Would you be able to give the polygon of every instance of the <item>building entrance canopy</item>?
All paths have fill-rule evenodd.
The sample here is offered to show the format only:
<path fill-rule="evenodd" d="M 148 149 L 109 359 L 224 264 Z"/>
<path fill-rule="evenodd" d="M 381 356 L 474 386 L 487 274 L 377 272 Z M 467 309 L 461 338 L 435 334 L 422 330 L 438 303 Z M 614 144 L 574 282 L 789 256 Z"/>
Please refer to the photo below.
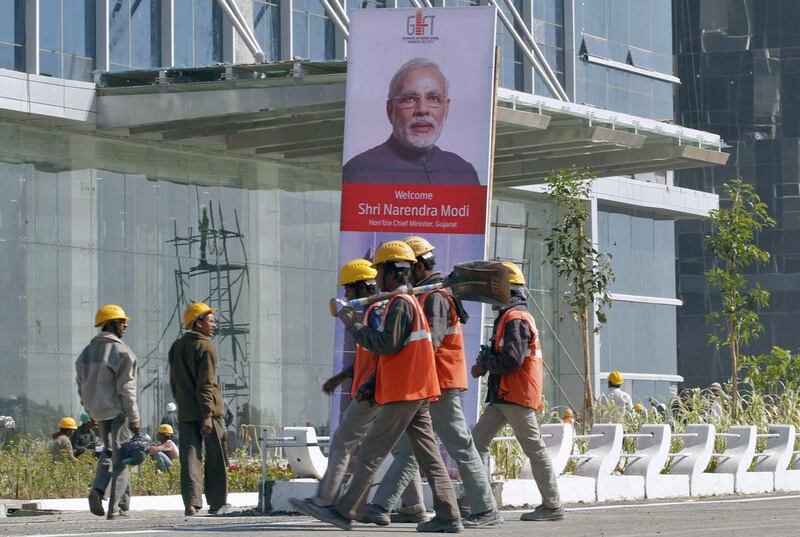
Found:
<path fill-rule="evenodd" d="M 335 170 L 341 167 L 346 66 L 343 62 L 316 63 L 295 61 L 264 65 L 215 67 L 102 74 L 97 103 L 98 129 L 112 135 L 246 154 L 262 159 Z M 573 165 L 590 167 L 600 176 L 615 176 L 725 164 L 728 157 L 719 136 L 662 122 L 501 88 L 498 95 L 499 108 L 496 118 L 496 143 L 494 177 L 496 186 L 516 186 L 540 183 L 551 170 Z"/>

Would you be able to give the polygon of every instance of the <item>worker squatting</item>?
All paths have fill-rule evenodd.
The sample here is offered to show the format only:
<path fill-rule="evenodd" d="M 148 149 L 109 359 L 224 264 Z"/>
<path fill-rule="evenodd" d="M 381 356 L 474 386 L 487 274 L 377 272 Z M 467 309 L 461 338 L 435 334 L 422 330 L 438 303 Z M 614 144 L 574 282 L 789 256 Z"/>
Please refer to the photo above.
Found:
<path fill-rule="evenodd" d="M 475 379 L 488 374 L 487 409 L 470 432 L 461 407 L 460 393 L 467 388 L 467 366 L 461 326 L 468 318 L 459 300 L 445 287 L 417 296 L 401 292 L 384 302 L 374 302 L 361 314 L 345 306 L 337 314 L 356 344 L 355 363 L 322 384 L 327 394 L 351 377 L 350 402 L 332 439 L 328 467 L 313 498 L 290 500 L 298 511 L 348 531 L 354 521 L 385 526 L 393 522 L 417 522 L 417 532 L 458 533 L 465 527 L 499 526 L 503 522 L 491 491 L 485 463 L 493 437 L 506 423 L 512 427 L 530 463 L 544 502 L 533 511 L 522 514 L 521 519 L 532 521 L 560 520 L 564 517 L 555 474 L 537 425 L 535 411 L 542 408 L 542 354 L 535 322 L 528 311 L 524 276 L 517 265 L 506 261 L 512 300 L 507 306 L 498 307 L 490 346 L 483 346 L 470 372 Z M 443 282 L 442 274 L 435 270 L 435 247 L 422 237 L 409 237 L 403 241 L 389 241 L 378 247 L 373 260 L 353 259 L 342 267 L 339 281 L 348 300 L 373 296 L 379 292 L 403 291 L 410 285 L 419 286 Z M 434 431 L 459 467 L 469 511 L 462 514 L 434 436 Z M 433 494 L 434 517 L 429 519 L 424 505 L 418 467 L 424 470 Z M 395 458 L 369 504 L 366 500 L 379 467 L 391 451 Z M 352 457 L 357 458 L 347 490 L 340 492 Z M 395 516 L 389 513 L 402 497 L 402 507 Z"/>

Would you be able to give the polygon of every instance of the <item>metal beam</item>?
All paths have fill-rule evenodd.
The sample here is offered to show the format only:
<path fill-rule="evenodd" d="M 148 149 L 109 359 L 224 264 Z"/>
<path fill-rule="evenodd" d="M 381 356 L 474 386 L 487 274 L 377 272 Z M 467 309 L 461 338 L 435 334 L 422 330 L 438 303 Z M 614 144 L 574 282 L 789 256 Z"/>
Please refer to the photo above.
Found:
<path fill-rule="evenodd" d="M 606 143 L 592 143 L 589 142 L 581 144 L 561 144 L 558 146 L 542 148 L 532 148 L 521 153 L 510 153 L 503 155 L 495 155 L 495 164 L 511 162 L 524 162 L 532 160 L 539 160 L 591 154 L 597 154 L 616 151 L 626 151 L 631 149 L 629 147 Z"/>
<path fill-rule="evenodd" d="M 342 142 L 305 149 L 300 149 L 283 152 L 283 158 L 287 160 L 298 159 L 302 159 L 310 157 L 326 157 L 332 155 L 336 155 L 338 161 L 341 161 L 342 155 Z"/>
<path fill-rule="evenodd" d="M 321 138 L 308 141 L 292 142 L 284 144 L 280 144 L 267 147 L 259 147 L 255 148 L 255 155 L 278 154 L 282 154 L 291 151 L 297 151 L 305 149 L 317 149 L 323 147 L 337 145 L 341 146 L 343 143 L 343 139 L 340 135 L 339 137 Z"/>
<path fill-rule="evenodd" d="M 601 143 L 610 143 L 632 148 L 641 148 L 647 138 L 643 135 L 620 130 L 609 129 L 604 127 L 571 127 L 555 130 L 549 129 L 545 132 L 516 133 L 497 137 L 496 153 L 507 153 L 518 148 L 529 148 L 538 149 L 567 143 L 578 144 L 583 141 Z"/>
<path fill-rule="evenodd" d="M 497 107 L 495 119 L 499 125 L 508 125 L 525 129 L 547 129 L 550 123 L 551 117 L 546 115 L 503 107 Z"/>
<path fill-rule="evenodd" d="M 217 4 L 229 20 L 252 54 L 256 63 L 266 63 L 266 58 L 258 43 L 254 36 L 250 33 L 240 17 L 240 12 L 238 12 L 238 7 L 234 7 L 225 0 L 217 0 Z"/>
<path fill-rule="evenodd" d="M 349 38 L 349 32 L 348 28 L 338 15 L 336 11 L 332 6 L 329 0 L 320 0 L 320 4 L 321 3 L 326 13 L 331 20 L 347 41 Z M 337 0 L 333 0 L 334 2 Z"/>
<path fill-rule="evenodd" d="M 260 120 L 236 122 L 227 122 L 220 125 L 209 124 L 205 121 L 203 125 L 193 128 L 177 128 L 164 131 L 162 135 L 164 140 L 174 140 L 222 134 L 229 134 L 240 132 L 287 126 L 313 125 L 324 121 L 341 118 L 343 114 L 341 110 L 334 110 L 327 113 L 321 113 L 305 115 L 292 115 Z"/>
<path fill-rule="evenodd" d="M 227 135 L 228 150 L 271 146 L 295 142 L 319 140 L 343 136 L 344 120 L 333 120 L 331 121 L 323 122 L 313 128 L 305 125 L 283 127 L 237 133 Z"/>

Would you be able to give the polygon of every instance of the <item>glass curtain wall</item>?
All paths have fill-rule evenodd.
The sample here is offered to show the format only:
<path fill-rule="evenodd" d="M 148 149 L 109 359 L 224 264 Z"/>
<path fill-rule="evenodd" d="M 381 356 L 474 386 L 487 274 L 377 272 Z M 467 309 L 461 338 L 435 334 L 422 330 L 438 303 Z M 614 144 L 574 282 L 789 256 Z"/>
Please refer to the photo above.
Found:
<path fill-rule="evenodd" d="M 25 0 L 0 0 L 0 68 L 21 71 L 25 71 Z"/>
<path fill-rule="evenodd" d="M 333 22 L 328 18 L 322 5 L 319 0 L 292 0 L 292 14 L 293 44 L 294 56 L 319 61 L 335 59 L 336 55 L 335 28 Z"/>
<path fill-rule="evenodd" d="M 39 22 L 40 44 L 39 57 L 41 74 L 47 76 L 88 81 L 92 80 L 92 72 L 95 68 L 96 58 L 96 0 L 39 0 Z"/>
<path fill-rule="evenodd" d="M 223 49 L 222 12 L 215 0 L 174 0 L 174 23 L 173 28 L 174 38 L 174 60 L 175 66 L 185 67 L 196 66 L 204 66 L 222 62 L 223 56 Z"/>
<path fill-rule="evenodd" d="M 555 73 L 561 84 L 565 86 L 564 17 L 564 0 L 533 0 L 533 32 L 534 38 L 542 51 L 550 67 Z M 534 93 L 554 97 L 547 88 L 543 80 L 538 73 L 534 73 Z"/>
<path fill-rule="evenodd" d="M 161 2 L 157 0 L 111 0 L 109 4 L 109 47 L 110 67 L 112 71 L 156 68 L 161 66 Z"/>
<path fill-rule="evenodd" d="M 236 423 L 327 426 L 328 399 L 318 387 L 329 376 L 334 324 L 326 305 L 336 288 L 340 177 L 320 172 L 283 167 L 207 152 L 169 151 L 144 144 L 133 144 L 0 122 L 0 186 L 5 194 L 0 201 L 0 291 L 7 301 L 0 316 L 0 414 L 13 415 L 23 430 L 45 435 L 63 415 L 77 416 L 81 413 L 74 380 L 74 360 L 96 331 L 92 323 L 96 307 L 105 303 L 119 303 L 133 319 L 125 338 L 138 357 L 140 402 L 144 424 L 152 432 L 170 399 L 166 352 L 180 332 L 179 322 L 184 308 L 192 300 L 204 300 L 219 309 L 219 333 L 215 340 L 220 356 L 218 373 L 226 402 L 236 414 Z"/>
<path fill-rule="evenodd" d="M 253 0 L 253 23 L 254 33 L 258 42 L 267 58 L 271 61 L 275 61 L 281 59 L 281 17 L 280 19 L 281 5 L 280 0 Z"/>
<path fill-rule="evenodd" d="M 575 49 L 588 55 L 666 74 L 672 74 L 672 25 L 671 2 L 664 0 L 594 0 L 575 4 Z M 576 64 L 576 101 L 616 111 L 659 120 L 673 119 L 673 87 L 671 83 L 654 79 L 617 69 L 578 60 Z"/>

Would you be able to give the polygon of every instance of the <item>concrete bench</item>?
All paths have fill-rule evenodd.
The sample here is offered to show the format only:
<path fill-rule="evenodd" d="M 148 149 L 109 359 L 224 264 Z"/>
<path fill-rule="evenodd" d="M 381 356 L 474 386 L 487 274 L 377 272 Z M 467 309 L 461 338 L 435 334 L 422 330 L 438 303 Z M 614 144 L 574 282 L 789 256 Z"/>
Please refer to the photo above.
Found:
<path fill-rule="evenodd" d="M 752 463 L 756 452 L 757 431 L 755 426 L 733 426 L 725 433 L 716 433 L 717 436 L 727 437 L 727 445 L 724 453 L 711 455 L 719 461 L 714 474 L 731 475 L 734 479 L 734 492 L 744 492 L 749 487 L 764 485 L 765 479 L 761 479 L 762 483 L 753 483 L 757 478 L 748 479 L 744 477 Z"/>
<path fill-rule="evenodd" d="M 641 476 L 644 480 L 644 493 L 647 498 L 661 498 L 689 496 L 690 492 L 690 479 L 688 475 L 680 474 L 661 474 L 670 456 L 671 430 L 669 425 L 661 424 L 647 424 L 642 426 L 640 432 L 637 436 L 637 446 L 634 454 L 628 458 L 623 471 L 626 476 L 630 475 Z"/>
<path fill-rule="evenodd" d="M 548 453 L 552 462 L 554 472 L 558 475 L 563 473 L 569 461 L 574 442 L 574 428 L 571 424 L 561 423 L 554 423 L 550 424 L 544 424 L 539 427 Z M 533 476 L 530 462 L 527 458 L 520 472 L 519 479 L 533 479 Z"/>
<path fill-rule="evenodd" d="M 689 477 L 690 496 L 702 496 L 726 494 L 732 494 L 734 490 L 734 475 L 710 473 L 704 472 L 712 459 L 716 435 L 715 426 L 710 424 L 694 424 L 687 427 L 684 433 L 673 434 L 672 437 L 684 438 L 684 447 L 679 452 L 668 454 L 672 460 L 669 475 L 685 475 Z"/>
<path fill-rule="evenodd" d="M 562 476 L 566 478 L 575 477 L 590 478 L 594 480 L 596 501 L 605 501 L 635 499 L 640 499 L 644 497 L 644 480 L 641 476 L 633 475 L 613 475 L 622 455 L 623 428 L 621 424 L 595 424 L 588 435 L 576 435 L 576 439 L 586 438 L 590 440 L 587 450 L 584 454 L 572 456 L 578 461 L 573 476 Z M 572 479 L 564 481 L 575 481 Z"/>
<path fill-rule="evenodd" d="M 327 468 L 327 459 L 320 449 L 318 443 L 318 438 L 313 427 L 285 427 L 283 431 L 283 437 L 265 439 L 264 444 L 265 450 L 274 447 L 283 447 L 284 456 L 288 461 L 294 474 L 300 477 L 322 478 Z"/>
<path fill-rule="evenodd" d="M 756 454 L 754 471 L 746 474 L 746 480 L 752 474 L 764 473 L 772 479 L 772 490 L 781 491 L 800 491 L 800 471 L 790 470 L 789 467 L 793 457 L 796 438 L 796 431 L 794 425 L 786 424 L 777 424 L 770 426 L 767 434 L 758 436 L 767 438 L 767 443 L 763 452 Z"/>

